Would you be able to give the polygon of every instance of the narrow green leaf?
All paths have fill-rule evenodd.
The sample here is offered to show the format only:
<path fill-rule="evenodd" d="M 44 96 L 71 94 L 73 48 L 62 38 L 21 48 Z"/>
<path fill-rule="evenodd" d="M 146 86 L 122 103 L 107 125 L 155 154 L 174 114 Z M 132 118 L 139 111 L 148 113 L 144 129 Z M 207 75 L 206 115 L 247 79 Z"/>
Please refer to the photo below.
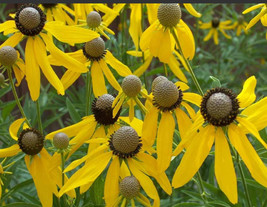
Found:
<path fill-rule="evenodd" d="M 79 114 L 76 110 L 74 105 L 73 105 L 69 99 L 68 97 L 66 100 L 66 102 L 67 108 L 69 112 L 71 118 L 74 122 L 78 122 L 82 119 L 81 118 Z"/>

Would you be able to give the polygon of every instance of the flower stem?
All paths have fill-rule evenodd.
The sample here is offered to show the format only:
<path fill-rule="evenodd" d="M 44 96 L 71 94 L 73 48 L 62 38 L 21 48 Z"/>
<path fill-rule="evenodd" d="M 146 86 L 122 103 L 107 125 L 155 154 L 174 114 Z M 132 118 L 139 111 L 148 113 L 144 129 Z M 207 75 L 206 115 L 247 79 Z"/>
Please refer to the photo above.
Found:
<path fill-rule="evenodd" d="M 11 68 L 7 68 L 8 75 L 10 83 L 11 83 L 12 91 L 16 101 L 16 103 L 20 111 L 23 118 L 25 118 L 25 120 L 29 127 L 30 126 L 31 126 L 27 118 L 21 105 L 16 91 L 12 77 L 12 75 Z"/>
<path fill-rule="evenodd" d="M 244 187 L 246 197 L 248 204 L 249 207 L 253 207 L 252 206 L 249 193 L 248 190 L 247 185 L 244 174 L 241 164 L 239 155 L 236 153 L 236 157 L 238 168 L 240 172 L 241 180 Z"/>
<path fill-rule="evenodd" d="M 189 70 L 190 74 L 197 89 L 202 96 L 204 95 L 204 94 L 196 77 L 191 66 L 188 61 L 185 57 L 182 49 L 177 36 L 174 30 L 175 29 L 172 29 L 170 30 L 174 38 L 177 45 L 184 60 Z"/>
<path fill-rule="evenodd" d="M 92 86 L 91 82 L 91 78 L 90 73 L 88 70 L 86 77 L 86 111 L 85 109 L 86 113 L 86 117 L 87 116 L 89 115 L 90 105 L 91 89 L 91 84 Z"/>
<path fill-rule="evenodd" d="M 206 202 L 206 193 L 204 188 L 203 181 L 199 172 L 199 171 L 195 174 L 197 174 L 198 183 L 200 188 L 200 193 L 202 198 L 205 204 Z"/>
<path fill-rule="evenodd" d="M 41 118 L 40 107 L 39 103 L 39 99 L 37 99 L 36 103 L 37 117 L 39 131 L 43 134 L 43 130 Z"/>

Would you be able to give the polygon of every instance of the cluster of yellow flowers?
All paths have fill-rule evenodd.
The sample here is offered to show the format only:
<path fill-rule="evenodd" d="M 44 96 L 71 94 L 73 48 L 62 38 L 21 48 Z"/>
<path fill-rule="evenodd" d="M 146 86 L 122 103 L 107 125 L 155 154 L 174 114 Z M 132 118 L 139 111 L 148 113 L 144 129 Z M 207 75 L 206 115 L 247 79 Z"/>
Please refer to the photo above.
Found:
<path fill-rule="evenodd" d="M 202 23 L 200 20 L 200 28 L 203 29 L 209 29 L 209 30 L 208 34 L 204 37 L 204 41 L 208 41 L 209 39 L 213 37 L 214 42 L 216 45 L 220 43 L 219 42 L 218 33 L 221 32 L 227 39 L 231 39 L 231 36 L 226 33 L 225 30 L 236 30 L 236 35 L 239 36 L 243 30 L 247 35 L 248 30 L 253 26 L 254 26 L 260 19 L 263 26 L 267 27 L 267 11 L 266 4 L 261 3 L 263 4 L 258 4 L 254 6 L 250 7 L 244 11 L 243 10 L 243 14 L 246 14 L 254 10 L 262 7 L 262 9 L 260 13 L 256 16 L 248 23 L 244 20 L 244 16 L 240 15 L 237 18 L 233 25 L 231 20 L 222 21 L 217 17 L 213 17 L 212 21 L 208 23 Z M 266 34 L 266 40 L 267 38 L 267 32 Z"/>
<path fill-rule="evenodd" d="M 79 122 L 48 134 L 44 136 L 41 126 L 38 130 L 32 127 L 18 102 L 23 117 L 13 122 L 9 129 L 10 135 L 17 143 L 5 149 L 0 149 L 0 158 L 15 156 L 21 152 L 25 153 L 25 163 L 33 179 L 40 201 L 44 207 L 52 207 L 53 195 L 60 197 L 65 194 L 72 199 L 76 197 L 75 188 L 80 187 L 80 194 L 86 192 L 105 169 L 107 169 L 104 190 L 104 199 L 107 206 L 126 206 L 129 202 L 133 207 L 137 201 L 145 206 L 151 206 L 150 200 L 140 192 L 141 188 L 153 201 L 153 206 L 160 206 L 160 198 L 151 177 L 155 180 L 168 195 L 172 195 L 172 188 L 178 188 L 189 182 L 198 171 L 215 143 L 215 175 L 219 186 L 232 204 L 238 203 L 237 181 L 232 156 L 238 154 L 242 159 L 254 179 L 267 188 L 267 169 L 247 137 L 248 133 L 258 140 L 266 149 L 267 145 L 258 132 L 267 126 L 267 97 L 255 102 L 256 79 L 253 75 L 245 81 L 242 91 L 237 95 L 229 89 L 218 87 L 203 93 L 189 63 L 195 55 L 195 44 L 192 32 L 183 20 L 179 4 L 130 4 L 131 13 L 129 31 L 136 49 L 127 54 L 143 58 L 143 64 L 133 72 L 124 64 L 114 57 L 110 51 L 106 49 L 105 42 L 100 35 L 107 39 L 115 33 L 108 27 L 119 14 L 126 4 L 115 4 L 110 8 L 103 4 L 74 4 L 72 9 L 63 4 L 45 4 L 38 6 L 34 4 L 22 5 L 15 15 L 11 15 L 14 19 L 0 24 L 0 32 L 9 37 L 0 47 L 0 62 L 7 71 L 12 85 L 12 71 L 14 71 L 18 87 L 25 76 L 32 101 L 38 102 L 40 94 L 40 70 L 61 96 L 84 73 L 91 74 L 93 92 L 95 99 L 92 104 L 92 114 L 85 117 Z M 231 21 L 221 21 L 216 17 L 209 23 L 200 23 L 200 29 L 211 29 L 204 39 L 206 41 L 213 36 L 215 44 L 218 44 L 218 30 L 227 38 L 231 38 L 223 30 L 236 28 L 238 36 L 243 28 L 250 29 L 260 18 L 263 25 L 267 26 L 266 4 L 260 4 L 243 11 L 247 13 L 262 6 L 262 11 L 248 25 L 241 17 L 237 24 L 230 25 Z M 153 80 L 151 94 L 146 90 L 139 77 L 147 70 L 154 57 L 167 65 L 179 81 L 174 83 L 163 76 L 159 76 Z M 89 144 L 87 155 L 72 162 L 65 168 L 64 164 L 83 144 Z M 185 152 L 170 182 L 166 173 L 172 159 L 181 153 Z M 188 91 L 187 78 L 180 68 L 181 64 L 190 73 L 199 90 L 199 94 Z M 65 53 L 54 44 L 55 40 L 71 46 L 82 43 L 83 47 L 73 52 Z M 25 51 L 25 60 L 19 57 L 19 52 L 13 48 L 25 39 L 26 44 Z M 149 27 L 142 31 L 142 10 L 146 6 Z M 60 80 L 51 66 L 63 66 L 66 70 Z M 52 155 L 44 146 L 45 140 L 51 140 L 56 149 Z M 190 4 L 183 4 L 188 12 L 197 18 L 201 16 Z M 173 151 L 174 133 L 176 126 L 179 132 L 180 141 Z M 105 80 L 119 93 L 115 98 L 109 94 Z M 144 121 L 135 117 L 135 106 L 144 114 Z M 120 85 L 110 68 L 114 69 L 123 79 Z M 122 109 L 129 107 L 128 116 L 121 116 Z M 66 173 L 77 168 L 80 167 L 68 178 Z M 0 174 L 5 173 L 0 165 Z M 14 86 L 13 91 L 16 98 Z"/>

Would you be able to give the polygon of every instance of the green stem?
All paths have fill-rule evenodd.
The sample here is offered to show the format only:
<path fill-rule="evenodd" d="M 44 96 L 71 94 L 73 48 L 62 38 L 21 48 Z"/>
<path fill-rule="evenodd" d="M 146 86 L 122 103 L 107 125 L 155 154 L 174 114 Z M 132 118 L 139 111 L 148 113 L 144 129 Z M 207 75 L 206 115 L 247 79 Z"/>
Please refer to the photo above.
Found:
<path fill-rule="evenodd" d="M 165 76 L 168 77 L 168 73 L 166 64 L 164 62 L 164 68 Z"/>
<path fill-rule="evenodd" d="M 42 125 L 41 116 L 40 110 L 39 99 L 37 99 L 36 104 L 37 115 L 38 123 L 39 130 L 42 134 L 43 133 L 43 129 Z"/>
<path fill-rule="evenodd" d="M 23 118 L 25 118 L 25 120 L 29 127 L 30 126 L 31 126 L 27 118 L 21 105 L 16 91 L 15 86 L 13 81 L 12 76 L 11 68 L 7 68 L 9 80 L 11 84 L 13 94 L 15 98 L 16 102 L 17 105 L 20 111 Z"/>
<path fill-rule="evenodd" d="M 198 184 L 199 184 L 201 196 L 204 202 L 205 204 L 206 202 L 206 193 L 204 188 L 203 181 L 199 172 L 198 170 L 197 174 Z"/>
<path fill-rule="evenodd" d="M 91 78 L 89 70 L 87 73 L 86 80 L 86 111 L 85 109 L 86 113 L 86 116 L 90 115 L 89 114 L 90 109 L 90 105 L 91 89 L 91 84 L 92 86 L 91 82 Z"/>
<path fill-rule="evenodd" d="M 65 161 L 64 152 L 62 151 L 60 152 L 61 156 L 61 163 L 62 177 L 62 187 L 63 187 L 65 183 L 64 176 Z M 63 195 L 62 197 L 64 206 L 68 206 L 67 201 L 66 195 Z"/>
<path fill-rule="evenodd" d="M 174 30 L 175 29 L 171 29 L 171 32 L 179 49 L 182 56 L 189 70 L 190 74 L 197 89 L 202 96 L 204 95 L 204 94 L 196 77 L 191 66 L 188 61 L 185 57 L 182 49 L 177 36 Z"/>
<path fill-rule="evenodd" d="M 249 207 L 252 207 L 252 202 L 251 204 L 250 196 L 248 190 L 247 185 L 244 174 L 241 164 L 240 159 L 238 154 L 236 152 L 236 157 L 238 168 L 240 172 L 241 180 L 244 187 L 246 197 L 248 204 Z"/>

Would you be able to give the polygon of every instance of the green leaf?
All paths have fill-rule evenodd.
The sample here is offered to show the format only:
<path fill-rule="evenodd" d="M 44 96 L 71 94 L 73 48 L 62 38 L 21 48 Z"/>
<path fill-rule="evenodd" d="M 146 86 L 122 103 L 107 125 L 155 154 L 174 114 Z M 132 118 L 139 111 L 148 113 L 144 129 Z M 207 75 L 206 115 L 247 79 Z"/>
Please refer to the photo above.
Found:
<path fill-rule="evenodd" d="M 220 80 L 213 76 L 209 76 L 209 78 L 213 81 L 212 84 L 212 88 L 221 87 L 221 85 Z"/>
<path fill-rule="evenodd" d="M 16 105 L 16 101 L 10 101 L 12 102 L 8 102 L 8 104 L 3 108 L 2 113 L 2 117 L 4 120 L 9 116 L 11 112 L 14 108 Z"/>
<path fill-rule="evenodd" d="M 66 104 L 71 118 L 74 122 L 78 122 L 82 119 L 81 118 L 79 114 L 76 110 L 74 106 L 69 99 L 69 98 L 66 99 Z"/>

